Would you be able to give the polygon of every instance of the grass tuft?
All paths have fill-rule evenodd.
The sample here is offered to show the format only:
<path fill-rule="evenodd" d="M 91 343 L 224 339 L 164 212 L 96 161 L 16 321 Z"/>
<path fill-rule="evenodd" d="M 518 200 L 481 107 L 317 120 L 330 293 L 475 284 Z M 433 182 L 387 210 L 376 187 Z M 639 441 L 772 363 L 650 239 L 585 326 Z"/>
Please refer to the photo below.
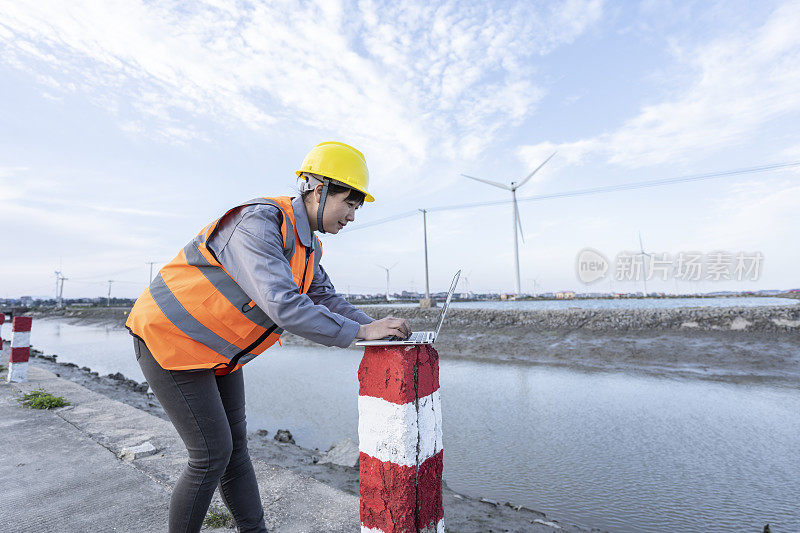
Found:
<path fill-rule="evenodd" d="M 66 406 L 71 404 L 66 399 L 60 396 L 55 396 L 48 392 L 42 388 L 40 388 L 24 394 L 19 400 L 25 407 L 36 409 L 49 409 Z"/>
<path fill-rule="evenodd" d="M 217 528 L 221 527 L 234 528 L 235 524 L 233 518 L 227 508 L 218 506 L 212 506 L 209 510 L 204 520 L 204 525 L 211 528 Z"/>

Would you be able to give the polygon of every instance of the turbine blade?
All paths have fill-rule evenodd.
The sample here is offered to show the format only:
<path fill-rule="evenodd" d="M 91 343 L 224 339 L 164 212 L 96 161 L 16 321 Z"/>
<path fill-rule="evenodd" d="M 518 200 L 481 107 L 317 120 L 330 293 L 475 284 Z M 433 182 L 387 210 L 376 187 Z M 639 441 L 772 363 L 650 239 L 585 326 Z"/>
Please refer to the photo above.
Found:
<path fill-rule="evenodd" d="M 512 190 L 509 186 L 501 183 L 471 176 L 464 174 L 460 174 L 464 177 L 471 179 L 488 184 L 494 186 L 508 190 Z"/>
<path fill-rule="evenodd" d="M 555 156 L 557 152 L 554 152 L 525 178 L 514 187 L 518 188 L 523 185 L 535 175 L 547 162 Z"/>
<path fill-rule="evenodd" d="M 519 211 L 517 202 L 514 202 L 514 207 L 516 215 L 516 218 L 520 235 L 524 244 L 524 239 L 524 235 L 523 230 L 521 224 L 521 219 Z"/>

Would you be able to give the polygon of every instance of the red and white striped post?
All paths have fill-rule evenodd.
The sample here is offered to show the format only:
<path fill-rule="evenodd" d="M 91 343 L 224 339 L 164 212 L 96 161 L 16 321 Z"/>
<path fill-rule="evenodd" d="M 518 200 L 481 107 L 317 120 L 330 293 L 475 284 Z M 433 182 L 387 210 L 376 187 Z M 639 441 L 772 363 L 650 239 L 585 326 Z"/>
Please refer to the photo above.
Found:
<path fill-rule="evenodd" d="M 431 345 L 395 346 L 367 346 L 359 368 L 359 388 L 360 512 L 362 533 L 444 533 L 442 498 L 442 423 L 438 373 L 438 354 Z"/>
<path fill-rule="evenodd" d="M 23 382 L 27 381 L 27 374 L 30 349 L 30 335 L 32 323 L 32 317 L 14 317 L 12 323 L 12 332 L 11 351 L 9 361 L 9 368 L 7 380 L 10 382 Z"/>

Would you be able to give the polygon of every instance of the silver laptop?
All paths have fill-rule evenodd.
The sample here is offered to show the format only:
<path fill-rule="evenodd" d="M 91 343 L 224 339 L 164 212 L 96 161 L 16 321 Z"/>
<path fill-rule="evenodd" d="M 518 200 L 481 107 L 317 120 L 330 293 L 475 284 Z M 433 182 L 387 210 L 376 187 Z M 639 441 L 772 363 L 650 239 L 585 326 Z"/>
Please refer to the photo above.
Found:
<path fill-rule="evenodd" d="M 408 345 L 433 344 L 438 335 L 444 321 L 445 315 L 456 287 L 461 271 L 462 270 L 458 270 L 453 279 L 445 302 L 442 309 L 437 327 L 435 331 L 425 331 L 413 332 L 408 339 L 399 339 L 396 337 L 386 337 L 382 339 L 368 341 L 364 340 L 356 342 L 357 346 L 378 345 Z"/>

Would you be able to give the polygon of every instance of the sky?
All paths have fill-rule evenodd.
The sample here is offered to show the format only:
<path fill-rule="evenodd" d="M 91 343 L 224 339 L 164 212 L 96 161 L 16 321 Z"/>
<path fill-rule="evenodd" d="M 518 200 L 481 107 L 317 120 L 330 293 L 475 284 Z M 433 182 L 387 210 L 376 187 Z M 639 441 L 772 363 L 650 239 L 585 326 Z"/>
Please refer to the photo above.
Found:
<path fill-rule="evenodd" d="M 516 193 L 521 198 L 591 188 L 800 162 L 800 1 L 605 2 L 598 0 L 523 2 L 382 2 L 92 1 L 0 0 L 0 297 L 53 297 L 57 270 L 63 271 L 65 298 L 105 296 L 111 279 L 113 296 L 136 297 L 148 285 L 150 261 L 165 264 L 204 226 L 235 205 L 258 196 L 293 195 L 296 170 L 313 145 L 328 140 L 347 142 L 365 153 L 375 202 L 358 209 L 355 222 L 338 235 L 323 235 L 324 264 L 339 292 L 376 293 L 386 290 L 383 266 L 391 266 L 390 290 L 425 290 L 421 213 L 379 224 L 370 223 L 422 208 L 510 200 L 510 192 L 461 177 L 462 173 L 504 183 L 519 182 L 551 154 L 557 154 Z M 623 259 L 643 250 L 674 264 L 682 253 L 700 256 L 705 265 L 699 279 L 680 277 L 676 269 L 646 281 L 649 291 L 685 292 L 798 288 L 800 165 L 664 186 L 519 203 L 521 230 L 519 253 L 522 291 L 641 292 L 644 281 L 620 270 Z M 467 209 L 430 211 L 427 216 L 431 292 L 446 290 L 455 269 L 463 269 L 460 290 L 506 292 L 514 291 L 512 209 L 508 203 Z M 608 275 L 587 285 L 577 276 L 577 256 L 588 247 L 608 259 Z M 711 263 L 723 256 L 732 275 L 734 258 L 758 256 L 757 268 L 744 277 L 712 275 Z M 647 267 L 653 256 L 633 255 Z"/>

